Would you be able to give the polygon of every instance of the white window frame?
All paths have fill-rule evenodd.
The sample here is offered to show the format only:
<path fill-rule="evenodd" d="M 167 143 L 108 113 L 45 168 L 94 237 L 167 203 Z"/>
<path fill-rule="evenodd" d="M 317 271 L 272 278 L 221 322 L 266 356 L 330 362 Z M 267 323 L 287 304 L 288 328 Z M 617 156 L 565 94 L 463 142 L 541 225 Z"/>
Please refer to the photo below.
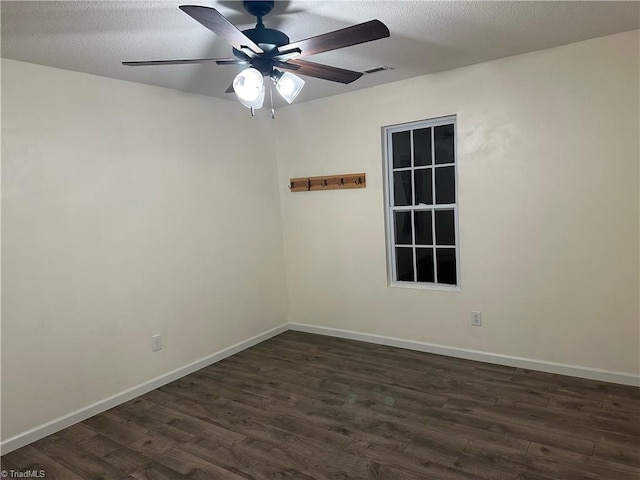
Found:
<path fill-rule="evenodd" d="M 457 119 L 455 114 L 449 116 L 382 127 L 383 147 L 386 238 L 387 250 L 387 262 L 388 282 L 389 286 L 448 291 L 461 291 L 460 258 L 460 245 L 458 211 L 459 206 L 458 185 L 458 171 L 459 165 L 457 147 Z M 403 248 L 412 248 L 413 252 L 414 281 L 397 281 L 397 267 L 395 253 L 394 217 L 393 212 L 397 210 L 407 211 L 425 210 L 434 212 L 439 209 L 453 209 L 454 213 L 455 250 L 456 268 L 456 285 L 433 282 L 417 282 L 417 270 L 415 248 L 415 226 L 412 219 L 412 246 Z M 422 128 L 431 128 L 431 149 L 432 161 L 430 167 L 418 167 L 417 169 L 432 168 L 432 192 L 435 197 L 435 169 L 446 166 L 454 166 L 455 198 L 455 204 L 435 204 L 427 206 L 410 205 L 396 207 L 392 205 L 394 196 L 393 176 L 392 133 L 416 130 Z M 454 163 L 435 165 L 434 127 L 450 124 L 454 124 Z M 451 248 L 451 245 L 436 245 L 435 230 L 432 234 L 433 238 L 434 266 L 434 276 L 437 281 L 437 265 L 435 254 L 437 248 Z M 414 177 L 416 168 L 414 164 L 414 152 L 412 147 L 411 152 L 411 166 L 404 169 L 412 172 L 412 195 L 415 199 L 415 188 Z M 432 229 L 434 229 L 435 222 L 432 215 Z"/>

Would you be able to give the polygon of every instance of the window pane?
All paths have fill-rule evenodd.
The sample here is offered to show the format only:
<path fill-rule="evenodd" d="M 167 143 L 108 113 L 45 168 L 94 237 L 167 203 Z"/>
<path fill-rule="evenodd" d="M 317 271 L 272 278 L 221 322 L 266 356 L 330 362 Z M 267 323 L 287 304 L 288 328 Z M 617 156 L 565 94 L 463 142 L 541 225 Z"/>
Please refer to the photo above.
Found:
<path fill-rule="evenodd" d="M 456 125 L 455 116 L 385 128 L 388 145 L 385 161 L 389 174 L 386 187 L 392 192 L 387 207 L 387 229 L 392 229 L 388 238 L 388 254 L 393 256 L 394 281 L 409 287 L 414 282 L 439 285 L 459 285 L 457 258 L 458 246 L 456 215 L 457 203 L 457 168 L 455 154 L 455 141 Z"/>
<path fill-rule="evenodd" d="M 449 125 L 446 125 L 434 127 L 435 158 L 435 164 L 454 163 L 454 128 L 453 123 Z"/>
<path fill-rule="evenodd" d="M 418 129 L 413 131 L 414 155 L 414 165 L 418 166 L 425 165 L 432 165 L 431 142 L 431 128 L 424 128 L 422 129 Z"/>
<path fill-rule="evenodd" d="M 433 245 L 432 234 L 432 211 L 415 211 L 416 244 L 427 245 Z"/>
<path fill-rule="evenodd" d="M 394 205 L 399 206 L 410 205 L 412 200 L 411 181 L 411 171 L 402 171 L 398 172 L 394 172 Z"/>
<path fill-rule="evenodd" d="M 436 168 L 435 177 L 436 199 L 436 204 L 446 204 L 455 203 L 455 178 L 454 173 L 456 168 L 452 166 L 450 167 L 446 167 Z"/>
<path fill-rule="evenodd" d="M 413 262 L 413 248 L 407 247 L 400 247 L 396 249 L 396 257 L 397 279 L 399 281 L 414 281 Z"/>
<path fill-rule="evenodd" d="M 433 248 L 416 248 L 417 272 L 417 281 L 422 282 L 434 282 L 434 273 L 433 252 Z"/>
<path fill-rule="evenodd" d="M 436 244 L 441 245 L 455 245 L 454 210 L 437 210 L 435 213 L 435 222 Z"/>
<path fill-rule="evenodd" d="M 395 222 L 395 244 L 412 244 L 412 235 L 411 216 L 411 212 L 394 212 Z"/>
<path fill-rule="evenodd" d="M 457 283 L 455 249 L 451 248 L 436 248 L 436 257 L 438 276 L 438 283 L 456 285 Z"/>
<path fill-rule="evenodd" d="M 393 168 L 411 167 L 411 148 L 410 131 L 392 133 L 393 166 Z"/>
<path fill-rule="evenodd" d="M 414 170 L 415 174 L 416 201 L 416 205 L 423 204 L 429 205 L 433 204 L 432 183 L 432 168 L 426 169 L 418 169 Z"/>

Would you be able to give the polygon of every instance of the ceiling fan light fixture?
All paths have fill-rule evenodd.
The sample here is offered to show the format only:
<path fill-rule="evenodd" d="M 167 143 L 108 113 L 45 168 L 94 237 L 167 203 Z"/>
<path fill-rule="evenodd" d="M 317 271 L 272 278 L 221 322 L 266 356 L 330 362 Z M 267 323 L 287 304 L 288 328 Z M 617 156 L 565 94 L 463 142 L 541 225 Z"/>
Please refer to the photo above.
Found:
<path fill-rule="evenodd" d="M 274 71 L 273 79 L 277 90 L 284 100 L 291 104 L 300 92 L 305 84 L 305 81 L 300 77 L 289 72 L 282 72 L 275 70 Z"/>
<path fill-rule="evenodd" d="M 239 101 L 248 108 L 257 109 L 262 108 L 265 95 L 264 78 L 261 72 L 254 68 L 250 67 L 239 73 L 234 79 L 233 84 L 233 88 Z"/>
<path fill-rule="evenodd" d="M 265 92 L 265 82 L 264 77 L 268 77 L 271 108 L 273 117 L 273 105 L 272 90 L 273 84 L 286 102 L 292 103 L 306 83 L 303 79 L 289 72 L 284 73 L 275 69 L 274 66 L 295 70 L 298 74 L 344 84 L 348 84 L 360 78 L 364 73 L 302 60 L 298 58 L 318 54 L 389 37 L 390 33 L 388 27 L 378 19 L 372 20 L 293 42 L 280 30 L 265 27 L 263 17 L 271 11 L 276 2 L 272 0 L 245 0 L 242 5 L 248 13 L 256 17 L 256 27 L 244 30 L 240 30 L 215 8 L 195 5 L 182 5 L 178 8 L 232 46 L 233 58 L 210 58 L 122 62 L 126 66 L 195 64 L 213 62 L 218 65 L 226 65 L 251 64 L 249 68 L 239 73 L 225 93 L 235 92 L 240 102 L 254 114 L 254 110 L 263 107 Z"/>

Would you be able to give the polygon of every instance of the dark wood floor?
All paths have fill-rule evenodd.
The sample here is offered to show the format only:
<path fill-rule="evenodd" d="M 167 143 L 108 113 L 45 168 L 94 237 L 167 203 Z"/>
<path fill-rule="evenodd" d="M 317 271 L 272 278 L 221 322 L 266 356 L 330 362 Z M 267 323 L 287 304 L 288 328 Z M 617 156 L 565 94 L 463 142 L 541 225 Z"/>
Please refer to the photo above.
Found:
<path fill-rule="evenodd" d="M 131 479 L 145 480 L 192 479 L 395 479 L 617 480 L 640 479 L 640 389 L 451 358 L 369 344 L 290 331 L 127 403 L 2 457 L 3 470 L 46 470 L 46 480 Z"/>

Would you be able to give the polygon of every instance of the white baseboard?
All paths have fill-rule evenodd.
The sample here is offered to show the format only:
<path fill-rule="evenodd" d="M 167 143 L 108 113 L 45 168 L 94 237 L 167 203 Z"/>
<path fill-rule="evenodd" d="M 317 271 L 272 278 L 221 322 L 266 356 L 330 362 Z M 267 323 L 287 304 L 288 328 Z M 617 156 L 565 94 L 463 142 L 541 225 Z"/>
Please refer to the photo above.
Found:
<path fill-rule="evenodd" d="M 354 331 L 296 323 L 289 323 L 289 329 L 297 331 L 337 337 L 396 347 L 430 353 L 514 367 L 582 378 L 633 386 L 640 386 L 640 375 L 634 374 L 546 361 L 453 347 L 358 332 Z"/>
<path fill-rule="evenodd" d="M 286 323 L 269 330 L 184 366 L 118 393 L 109 397 L 21 433 L 0 443 L 0 455 L 3 455 L 91 417 L 135 398 L 228 357 L 288 330 L 288 326 Z"/>
<path fill-rule="evenodd" d="M 333 328 L 296 323 L 283 324 L 196 361 L 70 413 L 23 432 L 0 443 L 0 454 L 3 455 L 135 398 L 162 386 L 242 351 L 288 330 L 311 333 L 349 339 L 472 360 L 595 380 L 634 386 L 640 386 L 640 375 L 518 357 L 427 343 Z"/>

